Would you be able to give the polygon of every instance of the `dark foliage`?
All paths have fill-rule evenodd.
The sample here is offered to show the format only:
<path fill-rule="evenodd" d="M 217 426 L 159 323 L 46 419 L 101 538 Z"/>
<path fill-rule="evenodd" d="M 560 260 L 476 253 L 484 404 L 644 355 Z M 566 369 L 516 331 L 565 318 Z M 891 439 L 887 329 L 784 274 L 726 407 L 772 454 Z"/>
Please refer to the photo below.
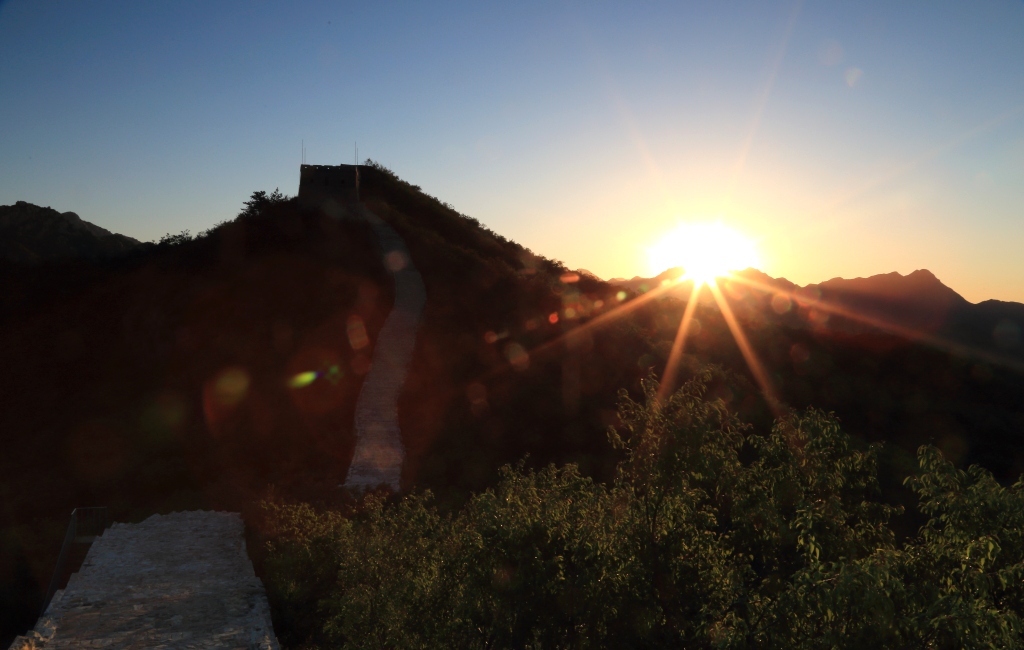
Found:
<path fill-rule="evenodd" d="M 351 412 L 371 348 L 353 349 L 345 333 L 353 318 L 364 326 L 372 343 L 390 305 L 390 285 L 366 226 L 299 211 L 294 202 L 274 194 L 268 203 L 257 193 L 238 219 L 195 237 L 177 234 L 133 256 L 101 261 L 68 261 L 30 267 L 8 265 L 0 268 L 0 282 L 7 289 L 0 298 L 0 391 L 5 397 L 0 416 L 0 573 L 4 637 L 32 625 L 73 507 L 106 504 L 115 520 L 132 520 L 159 511 L 204 507 L 239 509 L 271 481 L 302 495 L 323 485 L 335 486 L 351 452 Z M 288 383 L 301 373 L 315 378 L 300 390 Z"/>
<path fill-rule="evenodd" d="M 713 375 L 705 370 L 664 403 L 656 399 L 656 381 L 647 382 L 642 403 L 621 394 L 620 424 L 609 436 L 622 455 L 615 480 L 607 487 L 583 476 L 574 465 L 527 471 L 522 464 L 502 469 L 497 486 L 474 496 L 463 508 L 443 516 L 426 493 L 390 502 L 371 496 L 358 509 L 343 514 L 267 499 L 256 518 L 264 543 L 264 575 L 276 614 L 275 625 L 287 648 L 781 648 L 1019 648 L 1024 612 L 1024 482 L 1005 489 L 980 467 L 958 472 L 934 447 L 921 447 L 917 472 L 908 482 L 920 512 L 929 519 L 916 536 L 899 544 L 889 522 L 900 510 L 879 501 L 878 447 L 861 448 L 840 429 L 833 415 L 812 409 L 781 418 L 768 430 L 753 428 L 732 414 L 721 399 L 706 399 Z"/>

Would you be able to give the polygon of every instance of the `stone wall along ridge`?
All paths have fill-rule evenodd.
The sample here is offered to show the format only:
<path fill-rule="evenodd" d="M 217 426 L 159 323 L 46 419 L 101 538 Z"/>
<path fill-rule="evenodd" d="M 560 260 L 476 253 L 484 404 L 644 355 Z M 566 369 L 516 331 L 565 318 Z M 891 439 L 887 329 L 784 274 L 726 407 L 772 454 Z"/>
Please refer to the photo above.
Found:
<path fill-rule="evenodd" d="M 395 291 L 394 304 L 382 327 L 375 346 L 370 369 L 362 385 L 356 406 L 354 421 L 356 444 L 344 486 L 351 489 L 373 489 L 383 484 L 398 492 L 405 453 L 399 425 L 397 404 L 407 376 L 416 340 L 417 331 L 426 296 L 422 278 L 413 263 L 403 240 L 391 226 L 363 206 L 358 204 L 353 210 L 357 216 L 368 222 L 376 236 L 387 267 L 393 278 Z"/>

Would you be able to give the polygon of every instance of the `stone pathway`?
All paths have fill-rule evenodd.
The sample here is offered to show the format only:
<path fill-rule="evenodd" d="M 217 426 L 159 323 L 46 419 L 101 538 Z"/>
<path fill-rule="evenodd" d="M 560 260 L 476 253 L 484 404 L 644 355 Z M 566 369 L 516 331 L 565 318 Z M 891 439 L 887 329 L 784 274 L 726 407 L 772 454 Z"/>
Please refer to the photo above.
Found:
<path fill-rule="evenodd" d="M 72 576 L 65 590 L 57 592 L 47 611 L 27 637 L 16 638 L 11 650 L 99 647 L 113 649 L 173 648 L 278 650 L 262 583 L 255 575 L 246 551 L 241 517 L 234 513 L 196 511 L 153 516 L 139 524 L 115 524 L 94 541 L 80 571 Z"/>
<path fill-rule="evenodd" d="M 392 274 L 395 290 L 394 306 L 385 321 L 375 346 L 370 370 L 365 378 L 357 401 L 354 420 L 356 443 L 352 461 L 344 486 L 356 489 L 371 489 L 383 484 L 398 491 L 405 453 L 398 421 L 397 403 L 406 378 L 415 343 L 417 329 L 426 297 L 423 281 L 415 267 L 399 234 L 385 222 L 360 204 L 357 213 L 370 224 L 378 239 L 388 269 Z"/>

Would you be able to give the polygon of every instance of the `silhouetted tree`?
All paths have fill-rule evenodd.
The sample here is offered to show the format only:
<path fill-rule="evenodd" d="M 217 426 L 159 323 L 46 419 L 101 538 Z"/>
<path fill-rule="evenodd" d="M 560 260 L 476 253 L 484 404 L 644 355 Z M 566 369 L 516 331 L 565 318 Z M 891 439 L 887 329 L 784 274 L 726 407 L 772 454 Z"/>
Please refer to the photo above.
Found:
<path fill-rule="evenodd" d="M 268 195 L 265 191 L 257 191 L 253 192 L 249 200 L 243 202 L 244 207 L 238 216 L 241 218 L 251 217 L 257 215 L 270 206 L 286 202 L 289 198 L 280 192 L 277 187 L 273 192 Z"/>

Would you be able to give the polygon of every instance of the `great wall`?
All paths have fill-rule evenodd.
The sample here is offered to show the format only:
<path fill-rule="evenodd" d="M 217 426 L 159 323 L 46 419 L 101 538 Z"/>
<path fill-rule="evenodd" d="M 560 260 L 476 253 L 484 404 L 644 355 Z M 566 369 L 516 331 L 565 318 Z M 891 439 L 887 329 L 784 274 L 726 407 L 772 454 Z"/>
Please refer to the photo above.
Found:
<path fill-rule="evenodd" d="M 99 647 L 115 650 L 158 648 L 278 650 L 264 589 L 247 556 L 242 518 L 236 513 L 196 511 L 153 516 L 138 524 L 114 524 L 94 540 L 79 571 L 73 574 L 64 589 L 58 590 L 31 632 L 16 638 L 9 650 Z M 394 280 L 394 303 L 376 342 L 371 366 L 358 397 L 354 419 L 356 446 L 343 486 L 359 491 L 384 485 L 398 491 L 405 454 L 398 422 L 397 403 L 405 381 L 426 296 L 424 285 L 398 232 L 359 203 L 357 166 L 301 166 L 298 204 L 305 208 L 319 209 L 336 218 L 364 219 L 375 233 L 385 265 Z"/>
<path fill-rule="evenodd" d="M 243 522 L 238 514 L 218 512 L 181 512 L 163 516 L 157 514 L 138 524 L 114 524 L 94 541 L 81 568 L 56 595 L 31 632 L 14 640 L 10 650 L 98 647 L 114 649 L 168 648 L 277 650 L 278 646 L 262 584 L 254 573 L 245 546 Z"/>

